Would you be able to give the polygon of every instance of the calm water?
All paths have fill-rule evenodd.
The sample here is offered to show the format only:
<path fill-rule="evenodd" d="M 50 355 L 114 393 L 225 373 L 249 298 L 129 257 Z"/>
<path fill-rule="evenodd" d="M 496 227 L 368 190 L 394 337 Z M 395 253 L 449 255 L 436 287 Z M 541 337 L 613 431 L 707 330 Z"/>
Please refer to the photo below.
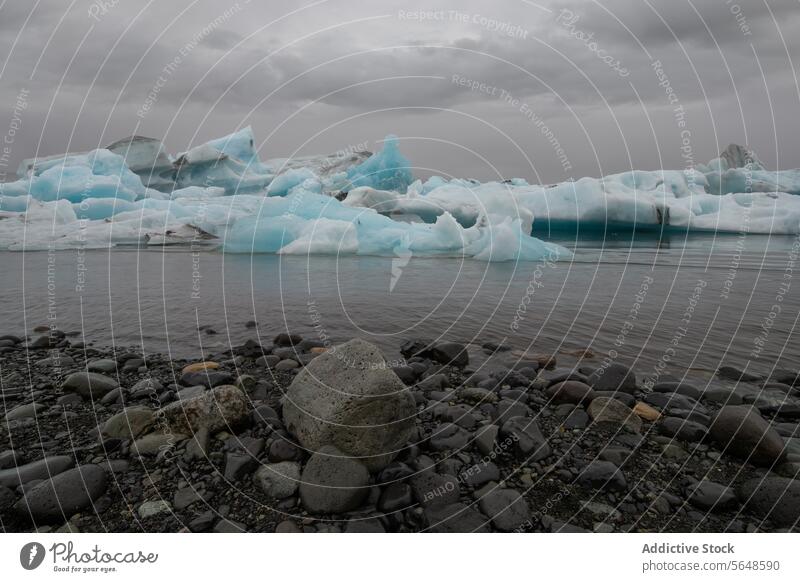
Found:
<path fill-rule="evenodd" d="M 268 339 L 285 330 L 336 341 L 358 335 L 384 346 L 391 358 L 405 338 L 446 338 L 466 342 L 505 341 L 515 348 L 548 353 L 590 348 L 601 358 L 608 356 L 647 372 L 659 361 L 669 361 L 670 369 L 715 369 L 723 360 L 765 372 L 775 366 L 800 368 L 796 331 L 800 301 L 800 265 L 793 280 L 794 237 L 678 236 L 655 238 L 621 235 L 607 239 L 559 240 L 575 252 L 574 261 L 555 264 L 518 263 L 489 264 L 459 259 L 413 259 L 406 265 L 375 257 L 292 257 L 227 255 L 163 249 L 0 254 L 0 333 L 21 333 L 54 318 L 59 329 L 76 331 L 100 345 L 138 345 L 149 351 L 169 351 L 176 357 L 196 357 L 201 349 L 214 353 L 260 335 Z M 198 332 L 198 325 L 210 325 L 218 332 L 215 336 Z M 248 320 L 258 320 L 259 331 L 244 327 Z"/>

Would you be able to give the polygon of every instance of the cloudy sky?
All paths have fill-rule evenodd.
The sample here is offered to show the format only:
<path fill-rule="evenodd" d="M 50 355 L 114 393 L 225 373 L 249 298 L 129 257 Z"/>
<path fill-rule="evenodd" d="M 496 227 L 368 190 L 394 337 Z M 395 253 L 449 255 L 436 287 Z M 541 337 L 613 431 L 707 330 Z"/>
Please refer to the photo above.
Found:
<path fill-rule="evenodd" d="M 172 154 L 252 124 L 263 159 L 352 148 L 366 143 L 373 150 L 387 133 L 396 133 L 420 175 L 437 174 L 488 179 L 519 177 L 542 183 L 635 169 L 681 168 L 706 161 L 731 142 L 749 145 L 769 167 L 800 167 L 800 3 L 796 0 L 609 0 L 596 1 L 503 0 L 491 3 L 468 0 L 434 2 L 325 0 L 310 1 L 150 0 L 0 0 L 0 139 L 6 138 L 6 166 L 13 171 L 22 158 L 99 147 L 133 133 L 162 138 Z"/>

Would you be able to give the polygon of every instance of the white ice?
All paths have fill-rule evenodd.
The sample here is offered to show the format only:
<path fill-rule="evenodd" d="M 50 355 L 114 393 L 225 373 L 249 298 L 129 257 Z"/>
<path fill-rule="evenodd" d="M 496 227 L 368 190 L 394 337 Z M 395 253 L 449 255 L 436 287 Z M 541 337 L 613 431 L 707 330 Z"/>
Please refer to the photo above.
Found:
<path fill-rule="evenodd" d="M 101 248 L 117 245 L 206 244 L 231 252 L 351 254 L 391 256 L 452 256 L 497 261 L 570 256 L 567 250 L 531 236 L 555 228 L 671 229 L 782 234 L 800 234 L 800 170 L 768 171 L 749 150 L 731 145 L 716 159 L 691 171 L 631 171 L 599 178 L 588 178 L 546 186 L 531 184 L 520 178 L 497 183 L 437 177 L 414 181 L 410 162 L 399 152 L 399 139 L 387 136 L 380 151 L 370 155 L 362 152 L 261 161 L 252 131 L 249 127 L 171 157 L 158 140 L 135 136 L 91 152 L 26 160 L 21 166 L 21 180 L 0 185 L 0 249 Z"/>

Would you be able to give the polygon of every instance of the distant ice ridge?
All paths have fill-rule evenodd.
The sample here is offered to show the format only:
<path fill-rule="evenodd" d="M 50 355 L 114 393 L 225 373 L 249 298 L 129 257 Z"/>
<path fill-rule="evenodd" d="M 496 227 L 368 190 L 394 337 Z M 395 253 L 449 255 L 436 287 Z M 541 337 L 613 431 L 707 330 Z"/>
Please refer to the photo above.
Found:
<path fill-rule="evenodd" d="M 456 256 L 490 261 L 555 259 L 570 257 L 568 250 L 533 237 L 531 233 L 546 232 L 549 227 L 672 229 L 783 234 L 800 232 L 800 170 L 768 172 L 749 150 L 732 145 L 718 158 L 692 171 L 636 171 L 545 186 L 528 184 L 524 179 L 488 183 L 437 177 L 416 181 L 394 135 L 386 138 L 381 151 L 260 160 L 250 127 L 170 157 L 159 140 L 135 135 L 94 151 L 27 160 L 20 165 L 18 181 L 0 185 L 0 249 L 101 248 L 118 245 L 206 245 L 229 252 L 262 252 L 288 254 L 361 254 L 395 256 Z"/>
<path fill-rule="evenodd" d="M 403 192 L 361 187 L 350 190 L 343 202 L 346 206 L 373 208 L 396 219 L 418 219 L 428 222 L 447 211 L 466 227 L 475 223 L 481 215 L 520 218 L 523 229 L 533 233 L 564 228 L 600 229 L 689 230 L 720 232 L 747 232 L 755 234 L 800 234 L 800 170 L 767 171 L 753 154 L 741 146 L 731 145 L 717 158 L 690 171 L 631 171 L 599 178 L 587 178 L 547 186 L 531 185 L 521 178 L 504 182 L 481 182 L 459 179 L 447 180 L 435 176 L 424 182 L 416 181 Z"/>

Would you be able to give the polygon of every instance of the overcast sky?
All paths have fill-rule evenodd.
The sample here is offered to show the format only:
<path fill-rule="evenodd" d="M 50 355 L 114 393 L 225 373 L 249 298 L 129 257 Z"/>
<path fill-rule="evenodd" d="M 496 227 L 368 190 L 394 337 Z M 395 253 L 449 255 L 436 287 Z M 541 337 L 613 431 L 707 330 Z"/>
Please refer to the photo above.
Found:
<path fill-rule="evenodd" d="M 522 177 L 543 183 L 636 169 L 681 168 L 706 161 L 731 142 L 749 145 L 770 168 L 800 167 L 800 2 L 794 0 L 621 0 L 549 2 L 524 0 L 415 2 L 380 0 L 258 1 L 0 0 L 0 134 L 12 172 L 22 158 L 99 147 L 133 133 L 161 138 L 172 154 L 252 124 L 263 159 L 353 148 L 363 144 L 374 150 L 385 135 L 394 132 L 420 175 L 438 174 L 487 179 Z"/>

